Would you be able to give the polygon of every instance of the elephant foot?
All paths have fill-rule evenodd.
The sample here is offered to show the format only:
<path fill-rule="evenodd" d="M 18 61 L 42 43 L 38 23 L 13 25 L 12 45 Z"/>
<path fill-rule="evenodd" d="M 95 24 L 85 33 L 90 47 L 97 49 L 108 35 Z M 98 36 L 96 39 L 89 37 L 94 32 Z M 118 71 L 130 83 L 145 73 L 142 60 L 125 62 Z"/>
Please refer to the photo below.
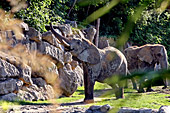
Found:
<path fill-rule="evenodd" d="M 145 91 L 147 92 L 153 92 L 154 90 L 150 88 Z"/>
<path fill-rule="evenodd" d="M 137 87 L 133 87 L 133 89 L 137 90 Z"/>
<path fill-rule="evenodd" d="M 86 101 L 85 99 L 83 103 L 87 104 L 94 103 L 94 99 L 86 99 Z"/>
<path fill-rule="evenodd" d="M 116 96 L 116 99 L 121 99 L 122 98 L 123 100 L 124 96 Z"/>
<path fill-rule="evenodd" d="M 138 93 L 145 93 L 144 89 L 140 89 L 139 88 Z"/>
<path fill-rule="evenodd" d="M 163 88 L 162 86 L 162 89 L 166 89 L 167 87 L 168 86 L 164 86 Z"/>
<path fill-rule="evenodd" d="M 116 99 L 124 98 L 124 94 L 119 92 L 117 92 L 115 93 Z"/>

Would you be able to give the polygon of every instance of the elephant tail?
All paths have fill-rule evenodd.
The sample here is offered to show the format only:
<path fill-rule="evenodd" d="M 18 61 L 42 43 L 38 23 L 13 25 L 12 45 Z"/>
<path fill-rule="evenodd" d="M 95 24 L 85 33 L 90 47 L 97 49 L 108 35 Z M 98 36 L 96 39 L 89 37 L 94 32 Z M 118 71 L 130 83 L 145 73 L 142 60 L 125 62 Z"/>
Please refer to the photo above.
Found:
<path fill-rule="evenodd" d="M 130 78 L 132 82 L 133 88 L 134 89 L 138 90 L 137 89 L 137 84 L 135 78 L 131 77 L 133 78 Z M 131 72 L 130 74 L 129 70 L 127 70 L 127 76 L 131 76 Z"/>
<path fill-rule="evenodd" d="M 127 75 L 131 75 L 130 71 L 128 69 L 127 71 Z"/>

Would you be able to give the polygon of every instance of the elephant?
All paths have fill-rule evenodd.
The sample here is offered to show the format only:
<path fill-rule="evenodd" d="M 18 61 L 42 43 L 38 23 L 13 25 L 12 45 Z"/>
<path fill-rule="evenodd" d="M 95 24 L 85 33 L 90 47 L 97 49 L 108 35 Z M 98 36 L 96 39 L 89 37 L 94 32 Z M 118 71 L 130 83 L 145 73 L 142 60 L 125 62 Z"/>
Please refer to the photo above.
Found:
<path fill-rule="evenodd" d="M 155 66 L 160 64 L 162 70 L 163 69 L 168 69 L 168 61 L 167 52 L 164 46 L 160 44 L 147 44 L 139 47 L 137 46 L 132 46 L 124 50 L 124 53 L 127 59 L 128 65 L 128 69 L 131 73 L 136 71 L 140 71 L 144 72 L 149 71 L 155 71 Z M 144 89 L 144 85 L 143 87 L 142 82 L 145 80 L 140 80 L 138 92 L 145 92 Z M 151 81 L 147 87 L 147 90 L 145 91 L 154 91 L 151 88 L 151 86 L 153 82 L 153 80 L 151 80 Z M 162 78 L 164 77 L 160 78 L 163 79 L 164 87 L 162 88 L 166 88 L 167 87 L 167 83 L 166 78 Z"/>
<path fill-rule="evenodd" d="M 54 35 L 61 43 L 66 48 L 67 52 L 69 50 L 73 56 L 73 58 L 82 63 L 83 67 L 84 75 L 84 84 L 85 94 L 84 103 L 93 103 L 94 101 L 94 97 L 93 93 L 95 82 L 95 81 L 102 82 L 102 83 L 105 82 L 104 80 L 110 77 L 118 75 L 120 78 L 126 76 L 127 74 L 127 61 L 125 57 L 122 52 L 121 52 L 117 49 L 113 47 L 107 47 L 103 49 L 101 49 L 97 48 L 94 44 L 87 39 L 83 38 L 77 38 L 67 39 L 66 37 L 62 36 L 55 31 L 52 25 L 53 24 L 50 24 L 51 28 L 51 31 Z M 124 98 L 124 87 L 122 83 L 120 82 L 116 83 L 118 84 L 112 84 L 112 88 L 115 89 L 115 95 L 117 99 L 122 98 Z"/>

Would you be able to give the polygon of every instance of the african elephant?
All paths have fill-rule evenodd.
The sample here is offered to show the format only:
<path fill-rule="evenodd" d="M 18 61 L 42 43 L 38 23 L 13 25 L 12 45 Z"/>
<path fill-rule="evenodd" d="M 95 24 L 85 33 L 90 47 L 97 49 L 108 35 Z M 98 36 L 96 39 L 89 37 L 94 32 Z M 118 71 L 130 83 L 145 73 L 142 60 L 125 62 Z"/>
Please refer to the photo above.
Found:
<path fill-rule="evenodd" d="M 51 23 L 51 31 L 55 36 L 61 43 L 63 45 L 70 51 L 74 58 L 75 58 L 80 62 L 83 64 L 84 77 L 85 97 L 84 102 L 86 103 L 90 103 L 94 102 L 94 98 L 93 93 L 95 81 L 102 82 L 104 82 L 105 79 L 115 75 L 121 75 L 118 77 L 121 77 L 126 76 L 127 72 L 127 62 L 125 56 L 117 49 L 113 47 L 107 47 L 103 49 L 100 49 L 98 48 L 92 43 L 87 39 L 81 38 L 83 39 L 78 38 L 74 38 L 70 40 L 62 36 L 56 32 Z M 120 98 L 124 98 L 124 91 L 123 84 L 120 83 L 112 85 L 112 86 L 115 90 L 115 95 L 117 99 Z"/>
<path fill-rule="evenodd" d="M 164 46 L 159 44 L 147 44 L 139 47 L 137 46 L 132 46 L 124 50 L 126 58 L 127 58 L 128 65 L 128 69 L 130 72 L 141 71 L 145 72 L 146 71 L 153 71 L 155 70 L 155 66 L 156 64 L 160 64 L 161 65 L 161 69 L 168 69 L 168 61 L 167 52 Z M 143 86 L 142 84 L 143 80 L 141 80 L 139 86 L 139 88 L 138 92 L 144 92 Z M 152 91 L 151 87 L 152 83 L 152 79 L 148 86 L 146 91 Z M 167 86 L 167 83 L 165 78 L 162 78 L 164 83 L 164 88 L 168 87 Z"/>

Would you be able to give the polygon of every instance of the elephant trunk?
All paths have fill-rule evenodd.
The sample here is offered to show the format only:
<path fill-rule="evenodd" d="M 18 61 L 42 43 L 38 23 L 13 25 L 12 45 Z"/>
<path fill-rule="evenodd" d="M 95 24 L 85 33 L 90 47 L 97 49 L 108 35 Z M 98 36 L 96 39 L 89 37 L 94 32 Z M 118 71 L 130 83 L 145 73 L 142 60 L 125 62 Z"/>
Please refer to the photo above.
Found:
<path fill-rule="evenodd" d="M 168 61 L 164 60 L 166 61 L 162 61 L 160 62 L 161 68 L 162 69 L 168 69 Z"/>
<path fill-rule="evenodd" d="M 162 54 L 163 52 L 163 55 L 162 60 L 161 58 L 159 62 L 161 66 L 161 69 L 168 69 L 168 60 L 167 53 L 164 47 Z"/>
<path fill-rule="evenodd" d="M 167 54 L 165 49 L 164 48 L 164 53 L 165 55 L 164 56 L 159 62 L 161 66 L 161 69 L 166 69 L 164 70 L 168 69 L 168 59 Z M 163 79 L 164 85 L 163 89 L 166 88 L 167 88 L 168 82 L 166 77 L 164 75 Z"/>
<path fill-rule="evenodd" d="M 51 31 L 54 35 L 61 43 L 64 47 L 70 47 L 69 42 L 70 44 L 70 40 L 69 40 L 62 36 L 54 30 L 54 27 L 53 29 L 52 23 L 50 23 L 50 27 Z"/>

